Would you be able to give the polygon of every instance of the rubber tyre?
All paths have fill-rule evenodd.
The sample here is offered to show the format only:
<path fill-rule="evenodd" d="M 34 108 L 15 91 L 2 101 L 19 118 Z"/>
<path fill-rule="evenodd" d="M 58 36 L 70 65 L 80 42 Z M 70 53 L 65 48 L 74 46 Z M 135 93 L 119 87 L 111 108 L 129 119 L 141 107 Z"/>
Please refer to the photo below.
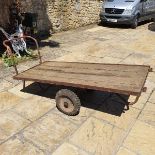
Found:
<path fill-rule="evenodd" d="M 67 89 L 61 89 L 61 90 L 57 92 L 55 99 L 56 99 L 56 106 L 58 110 L 65 114 L 69 116 L 73 116 L 78 115 L 80 111 L 80 107 L 81 105 L 79 97 L 72 91 Z"/>
<path fill-rule="evenodd" d="M 150 19 L 152 20 L 150 21 L 155 22 L 155 17 Z"/>
<path fill-rule="evenodd" d="M 100 24 L 102 26 L 107 26 L 108 23 L 104 21 L 101 21 Z"/>
<path fill-rule="evenodd" d="M 137 15 L 134 19 L 132 25 L 131 23 L 131 28 L 134 29 L 136 29 L 138 25 L 138 17 Z"/>

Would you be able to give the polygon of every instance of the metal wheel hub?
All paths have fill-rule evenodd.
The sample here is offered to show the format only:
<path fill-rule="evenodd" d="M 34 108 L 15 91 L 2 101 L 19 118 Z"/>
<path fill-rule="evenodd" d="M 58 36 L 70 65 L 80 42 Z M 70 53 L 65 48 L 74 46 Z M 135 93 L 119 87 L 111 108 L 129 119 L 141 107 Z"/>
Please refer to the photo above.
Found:
<path fill-rule="evenodd" d="M 67 112 L 72 112 L 74 110 L 74 106 L 72 101 L 68 98 L 64 97 L 61 97 L 59 100 L 59 104 L 62 110 L 66 111 Z"/>

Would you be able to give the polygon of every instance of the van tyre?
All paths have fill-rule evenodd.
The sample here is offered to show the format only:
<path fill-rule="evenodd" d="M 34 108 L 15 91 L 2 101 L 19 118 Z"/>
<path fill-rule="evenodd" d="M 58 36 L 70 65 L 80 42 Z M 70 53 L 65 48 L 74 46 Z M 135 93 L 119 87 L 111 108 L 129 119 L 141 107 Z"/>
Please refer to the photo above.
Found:
<path fill-rule="evenodd" d="M 107 23 L 106 22 L 101 20 L 99 24 L 101 26 L 106 26 Z"/>
<path fill-rule="evenodd" d="M 131 28 L 134 29 L 136 29 L 138 25 L 138 21 L 139 19 L 137 15 L 133 20 L 132 25 L 131 23 Z"/>
<path fill-rule="evenodd" d="M 78 114 L 79 114 L 81 104 L 80 101 L 79 97 L 72 91 L 67 89 L 61 89 L 61 90 L 57 92 L 56 96 L 55 100 L 56 98 L 56 106 L 58 110 L 65 114 L 69 116 L 74 116 Z"/>
<path fill-rule="evenodd" d="M 155 22 L 155 18 L 151 18 L 151 21 L 154 22 Z"/>

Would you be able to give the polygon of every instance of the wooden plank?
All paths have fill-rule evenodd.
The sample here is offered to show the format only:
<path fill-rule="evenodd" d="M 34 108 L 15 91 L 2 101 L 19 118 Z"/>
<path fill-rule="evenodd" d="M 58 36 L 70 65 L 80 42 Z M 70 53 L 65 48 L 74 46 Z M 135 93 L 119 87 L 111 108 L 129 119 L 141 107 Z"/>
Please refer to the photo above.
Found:
<path fill-rule="evenodd" d="M 77 69 L 87 69 L 89 68 L 97 70 L 104 70 L 109 71 L 109 70 L 113 71 L 117 70 L 115 71 L 121 70 L 122 72 L 125 68 L 129 70 L 126 71 L 128 72 L 132 71 L 130 72 L 141 70 L 145 67 L 147 68 L 150 66 L 135 65 L 117 64 L 111 64 L 95 63 L 89 63 L 73 62 L 57 62 L 53 61 L 51 62 L 46 62 L 42 64 L 42 66 L 55 67 L 73 68 L 73 70 L 76 66 Z M 136 66 L 136 69 L 135 67 Z"/>
<path fill-rule="evenodd" d="M 135 77 L 137 74 L 141 75 L 145 74 L 143 72 L 139 72 L 140 70 L 141 69 L 137 70 L 122 70 L 126 68 L 125 67 L 121 70 L 121 68 L 117 68 L 117 70 L 114 66 L 115 70 L 104 68 L 106 69 L 102 69 L 101 67 L 97 69 L 98 68 L 87 67 L 81 68 L 74 66 L 76 67 L 57 66 L 52 66 L 42 65 L 37 67 L 38 70 L 43 70 L 57 72 L 70 73 L 75 74 L 73 73 L 78 74 L 80 74 L 101 76 L 105 75 L 103 76 L 114 76 L 112 75 L 118 76 L 116 75 L 120 76 L 124 76 L 129 77 L 134 75 Z M 117 71 L 120 70 L 122 71 L 119 72 Z M 76 69 L 76 70 L 74 69 L 75 67 Z M 131 72 L 132 74 L 132 75 L 130 74 Z"/>
<path fill-rule="evenodd" d="M 44 62 L 44 63 L 28 70 L 14 77 L 16 79 L 18 79 L 23 80 L 21 79 L 36 81 L 63 85 L 70 86 L 100 90 L 110 91 L 115 92 L 126 94 L 131 94 L 136 95 L 140 93 L 141 93 L 144 84 L 148 73 L 149 66 L 127 65 L 105 64 L 80 63 L 56 62 Z"/>

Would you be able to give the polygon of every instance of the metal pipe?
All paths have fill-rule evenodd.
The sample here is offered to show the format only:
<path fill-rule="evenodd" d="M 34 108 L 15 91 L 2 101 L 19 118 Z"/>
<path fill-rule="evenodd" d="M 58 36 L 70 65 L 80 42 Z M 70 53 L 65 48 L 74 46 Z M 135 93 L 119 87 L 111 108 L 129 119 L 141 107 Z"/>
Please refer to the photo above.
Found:
<path fill-rule="evenodd" d="M 138 96 L 136 96 L 135 100 L 133 102 L 129 102 L 129 105 L 133 105 L 139 100 L 140 96 L 139 94 Z"/>
<path fill-rule="evenodd" d="M 29 38 L 33 40 L 35 42 L 37 49 L 40 62 L 41 64 L 42 62 L 41 56 L 38 43 L 36 39 L 30 36 L 23 36 L 21 37 L 15 38 L 8 40 L 3 41 L 3 44 L 6 48 L 8 52 L 8 54 L 12 54 L 11 55 L 13 54 L 11 49 L 6 43 L 10 42 L 14 40 L 18 40 L 24 38 Z"/>

